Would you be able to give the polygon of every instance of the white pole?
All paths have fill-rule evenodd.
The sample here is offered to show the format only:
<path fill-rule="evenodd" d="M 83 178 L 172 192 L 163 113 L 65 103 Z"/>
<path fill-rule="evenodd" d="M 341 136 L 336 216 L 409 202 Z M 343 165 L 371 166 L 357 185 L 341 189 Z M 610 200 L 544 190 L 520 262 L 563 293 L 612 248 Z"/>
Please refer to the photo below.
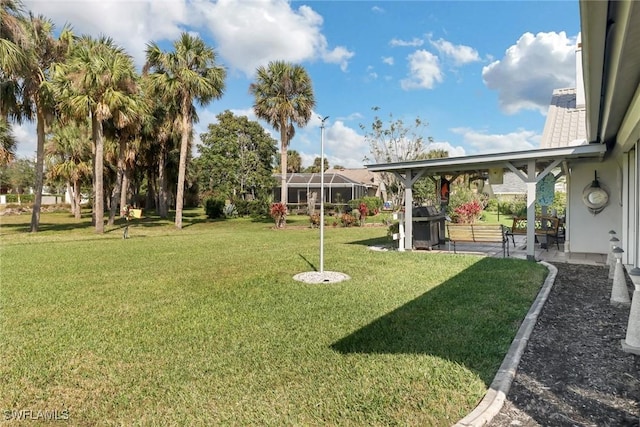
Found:
<path fill-rule="evenodd" d="M 329 117 L 328 115 L 321 120 L 321 160 L 320 164 L 321 170 L 321 195 L 320 218 L 320 273 L 324 275 L 324 203 L 325 199 L 324 188 L 324 136 L 325 122 Z"/>

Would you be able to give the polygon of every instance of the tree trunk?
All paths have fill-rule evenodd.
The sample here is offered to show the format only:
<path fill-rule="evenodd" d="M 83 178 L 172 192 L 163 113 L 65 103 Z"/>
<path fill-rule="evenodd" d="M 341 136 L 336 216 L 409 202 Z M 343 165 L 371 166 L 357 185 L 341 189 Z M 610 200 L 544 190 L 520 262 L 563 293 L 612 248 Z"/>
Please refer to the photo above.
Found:
<path fill-rule="evenodd" d="M 80 181 L 76 180 L 73 183 L 73 190 L 72 203 L 74 206 L 74 215 L 76 220 L 80 220 L 81 218 L 81 195 L 79 182 Z"/>
<path fill-rule="evenodd" d="M 93 113 L 92 115 L 92 120 L 93 138 L 95 146 L 94 178 L 95 186 L 95 196 L 93 209 L 95 214 L 95 232 L 99 234 L 104 233 L 104 192 L 103 179 L 104 157 L 104 145 L 102 123 Z"/>
<path fill-rule="evenodd" d="M 146 209 L 150 209 L 153 207 L 157 214 L 159 209 L 156 197 L 156 193 L 155 189 L 156 185 L 156 180 L 151 168 L 148 168 L 146 173 L 147 179 L 147 186 L 145 206 Z"/>
<path fill-rule="evenodd" d="M 182 216 L 184 200 L 184 188 L 186 173 L 186 169 L 188 145 L 191 128 L 190 126 L 191 122 L 189 111 L 190 106 L 186 99 L 182 101 L 182 129 L 180 155 L 178 177 L 176 192 L 176 203 L 175 224 L 176 228 L 181 229 L 182 227 Z"/>
<path fill-rule="evenodd" d="M 287 147 L 283 139 L 285 135 L 282 135 L 281 138 L 281 201 L 286 207 L 288 198 L 287 183 Z M 281 133 L 286 131 L 281 129 Z"/>
<path fill-rule="evenodd" d="M 37 140 L 36 175 L 34 203 L 32 212 L 30 232 L 37 232 L 39 224 L 42 198 L 44 175 L 44 154 L 45 132 L 45 120 L 44 113 L 39 105 L 37 108 Z"/>
<path fill-rule="evenodd" d="M 71 183 L 71 182 L 67 181 L 66 186 L 66 198 L 67 196 L 70 202 L 70 213 L 75 216 L 76 211 L 75 196 L 74 188 Z"/>
<path fill-rule="evenodd" d="M 125 167 L 122 179 L 122 188 L 120 196 L 120 209 L 122 210 L 128 203 L 127 201 L 128 197 L 129 187 L 130 183 L 128 167 L 125 164 Z"/>
<path fill-rule="evenodd" d="M 158 163 L 157 209 L 158 213 L 161 218 L 167 218 L 168 214 L 168 187 L 166 173 L 167 154 L 166 145 L 162 144 L 160 148 Z"/>
<path fill-rule="evenodd" d="M 108 221 L 108 225 L 113 225 L 115 220 L 116 210 L 118 206 L 118 202 L 120 201 L 122 192 L 123 179 L 125 164 L 124 158 L 126 146 L 126 137 L 121 137 L 119 143 L 118 157 L 117 164 L 117 173 L 116 182 L 112 196 L 110 206 L 110 212 Z M 124 205 L 120 205 L 120 209 L 124 209 Z"/>

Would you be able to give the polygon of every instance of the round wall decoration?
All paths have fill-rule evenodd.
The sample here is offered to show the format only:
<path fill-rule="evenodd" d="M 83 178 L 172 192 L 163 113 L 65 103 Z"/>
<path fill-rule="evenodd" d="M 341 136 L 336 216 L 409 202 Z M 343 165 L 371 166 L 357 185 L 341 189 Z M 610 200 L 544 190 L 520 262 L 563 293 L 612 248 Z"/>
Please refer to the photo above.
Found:
<path fill-rule="evenodd" d="M 592 214 L 598 214 L 608 205 L 609 199 L 609 193 L 599 182 L 597 178 L 597 171 L 596 173 L 594 181 L 583 190 L 583 202 Z"/>

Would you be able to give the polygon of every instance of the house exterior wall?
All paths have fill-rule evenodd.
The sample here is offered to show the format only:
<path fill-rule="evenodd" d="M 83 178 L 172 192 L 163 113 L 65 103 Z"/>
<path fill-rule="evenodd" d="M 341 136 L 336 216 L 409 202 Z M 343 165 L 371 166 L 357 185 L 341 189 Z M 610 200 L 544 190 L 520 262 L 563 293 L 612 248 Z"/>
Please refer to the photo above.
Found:
<path fill-rule="evenodd" d="M 622 235 L 622 210 L 621 173 L 619 165 L 615 159 L 609 159 L 602 162 L 592 162 L 576 164 L 572 167 L 568 200 L 571 207 L 568 211 L 567 222 L 567 240 L 570 252 L 579 253 L 609 253 L 609 230 L 615 230 L 618 235 Z M 599 214 L 592 214 L 583 203 L 583 190 L 594 181 L 594 171 L 597 171 L 598 179 L 602 186 L 607 188 L 609 195 L 609 205 Z"/>

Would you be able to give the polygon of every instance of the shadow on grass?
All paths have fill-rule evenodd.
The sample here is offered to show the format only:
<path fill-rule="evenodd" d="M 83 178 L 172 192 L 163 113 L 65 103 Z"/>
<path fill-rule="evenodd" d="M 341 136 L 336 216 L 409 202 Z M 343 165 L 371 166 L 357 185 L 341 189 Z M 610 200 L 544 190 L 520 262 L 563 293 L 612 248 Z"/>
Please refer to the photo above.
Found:
<path fill-rule="evenodd" d="M 314 271 L 318 271 L 317 267 L 305 257 L 301 254 L 298 255 L 310 266 L 310 268 Z"/>
<path fill-rule="evenodd" d="M 371 246 L 393 246 L 393 245 L 397 246 L 397 241 L 394 242 L 390 237 L 386 236 L 382 236 L 380 237 L 372 238 L 356 241 L 349 242 L 348 244 L 358 245 Z"/>
<path fill-rule="evenodd" d="M 431 290 L 332 344 L 331 348 L 343 354 L 355 353 L 374 354 L 418 354 L 431 355 L 459 363 L 478 374 L 487 386 L 491 383 L 513 339 L 533 300 L 530 296 L 525 298 L 512 283 L 507 283 L 514 260 L 504 260 L 485 258 Z"/>

